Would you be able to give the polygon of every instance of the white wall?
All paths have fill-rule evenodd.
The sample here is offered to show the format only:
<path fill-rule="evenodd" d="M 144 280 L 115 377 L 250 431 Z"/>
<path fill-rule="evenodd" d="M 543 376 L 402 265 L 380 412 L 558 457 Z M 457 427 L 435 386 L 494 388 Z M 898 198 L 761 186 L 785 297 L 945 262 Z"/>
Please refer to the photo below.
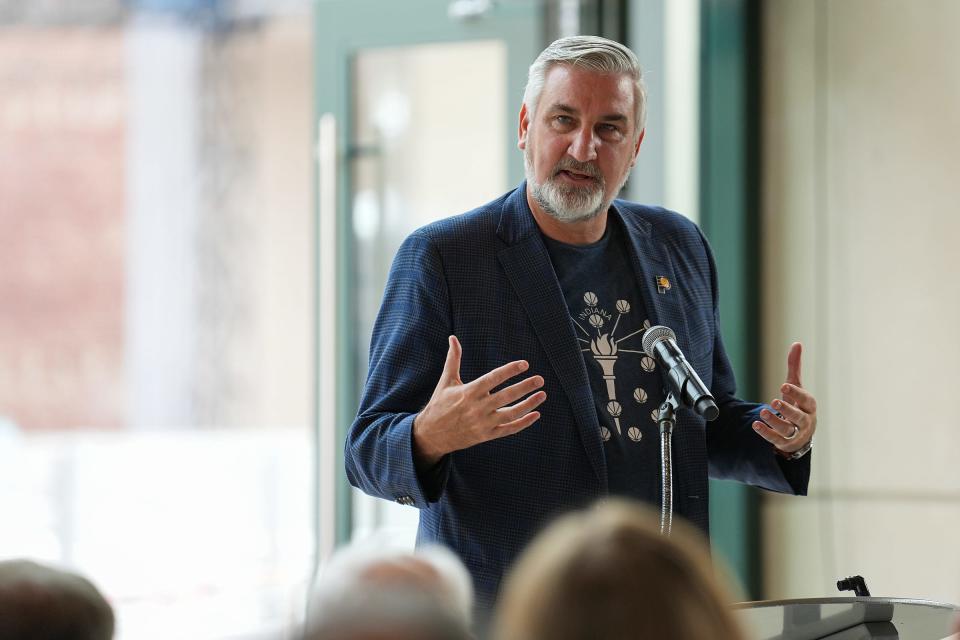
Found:
<path fill-rule="evenodd" d="M 805 381 L 820 398 L 820 424 L 815 443 L 811 495 L 807 499 L 763 498 L 765 595 L 772 598 L 834 595 L 836 579 L 862 573 L 873 594 L 960 602 L 960 420 L 952 406 L 958 387 L 960 288 L 958 249 L 960 188 L 960 4 L 952 0 L 901 2 L 890 0 L 779 0 L 765 3 L 764 120 L 764 396 L 774 394 L 786 368 L 780 357 L 794 338 L 806 342 Z"/>

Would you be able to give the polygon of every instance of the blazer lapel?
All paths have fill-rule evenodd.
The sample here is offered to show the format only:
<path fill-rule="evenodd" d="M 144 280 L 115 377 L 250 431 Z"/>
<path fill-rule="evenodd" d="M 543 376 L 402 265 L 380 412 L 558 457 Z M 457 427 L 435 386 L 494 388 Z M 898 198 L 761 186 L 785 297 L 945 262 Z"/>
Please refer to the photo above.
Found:
<path fill-rule="evenodd" d="M 508 245 L 498 253 L 498 258 L 528 317 L 572 408 L 581 440 L 594 471 L 605 493 L 607 489 L 607 475 L 598 422 L 592 394 L 574 328 L 550 259 L 526 201 L 525 181 L 505 202 L 497 234 Z"/>
<path fill-rule="evenodd" d="M 673 266 L 668 252 L 663 243 L 658 241 L 653 234 L 652 225 L 646 220 L 636 215 L 624 215 L 614 202 L 610 212 L 620 220 L 629 240 L 628 247 L 633 267 L 651 325 L 665 325 L 677 334 L 679 347 L 684 350 L 688 348 L 687 340 L 686 319 L 676 294 L 677 283 Z"/>

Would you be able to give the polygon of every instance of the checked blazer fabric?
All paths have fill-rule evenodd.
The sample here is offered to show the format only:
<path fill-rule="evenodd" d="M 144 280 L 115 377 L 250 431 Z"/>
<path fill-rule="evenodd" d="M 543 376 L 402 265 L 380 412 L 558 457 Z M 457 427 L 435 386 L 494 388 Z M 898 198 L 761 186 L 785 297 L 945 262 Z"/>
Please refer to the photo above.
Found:
<path fill-rule="evenodd" d="M 418 543 L 435 542 L 448 546 L 460 556 L 473 576 L 479 609 L 492 607 L 504 572 L 532 537 L 559 513 L 586 505 L 607 494 L 607 474 L 596 408 L 570 315 L 541 236 L 527 204 L 525 184 L 476 210 L 419 228 L 404 241 L 395 258 L 372 335 L 368 376 L 357 416 L 345 443 L 346 472 L 351 483 L 369 494 L 420 508 Z M 674 512 L 708 531 L 708 476 L 732 479 L 779 492 L 805 494 L 810 470 L 810 455 L 791 463 L 775 455 L 771 446 L 750 428 L 762 405 L 736 399 L 734 377 L 720 338 L 716 270 L 707 242 L 694 224 L 676 213 L 617 200 L 609 211 L 622 221 L 634 271 L 651 322 L 672 328 L 685 355 L 715 396 L 721 416 L 709 425 L 689 410 L 680 410 L 674 434 Z M 531 366 L 523 376 L 542 374 L 547 399 L 539 408 L 542 418 L 522 432 L 449 454 L 434 469 L 418 475 L 414 462 L 411 427 L 418 411 L 427 403 L 441 375 L 451 333 L 462 342 L 461 379 L 466 383 L 507 362 L 524 358 Z M 667 277 L 671 287 L 661 292 L 656 279 Z"/>

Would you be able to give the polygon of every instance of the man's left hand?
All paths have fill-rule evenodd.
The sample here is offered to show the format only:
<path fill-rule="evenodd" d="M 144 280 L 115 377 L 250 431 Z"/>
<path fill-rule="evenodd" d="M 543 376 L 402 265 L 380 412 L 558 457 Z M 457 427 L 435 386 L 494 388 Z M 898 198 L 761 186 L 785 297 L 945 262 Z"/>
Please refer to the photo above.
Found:
<path fill-rule="evenodd" d="M 816 430 L 817 418 L 817 403 L 813 395 L 802 386 L 801 377 L 802 344 L 793 342 L 788 353 L 786 382 L 781 386 L 781 398 L 775 399 L 770 403 L 777 414 L 764 407 L 760 414 L 762 421 L 754 421 L 753 429 L 781 452 L 788 455 L 801 449 L 811 440 Z"/>

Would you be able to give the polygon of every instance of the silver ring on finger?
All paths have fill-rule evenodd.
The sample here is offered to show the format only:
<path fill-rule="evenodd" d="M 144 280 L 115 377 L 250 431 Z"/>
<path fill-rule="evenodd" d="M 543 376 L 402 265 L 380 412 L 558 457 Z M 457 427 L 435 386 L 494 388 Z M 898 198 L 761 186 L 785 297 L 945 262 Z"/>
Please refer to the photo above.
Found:
<path fill-rule="evenodd" d="M 786 440 L 792 440 L 796 438 L 799 433 L 799 427 L 795 425 L 793 425 L 793 431 L 791 435 L 787 436 L 781 436 Z"/>

